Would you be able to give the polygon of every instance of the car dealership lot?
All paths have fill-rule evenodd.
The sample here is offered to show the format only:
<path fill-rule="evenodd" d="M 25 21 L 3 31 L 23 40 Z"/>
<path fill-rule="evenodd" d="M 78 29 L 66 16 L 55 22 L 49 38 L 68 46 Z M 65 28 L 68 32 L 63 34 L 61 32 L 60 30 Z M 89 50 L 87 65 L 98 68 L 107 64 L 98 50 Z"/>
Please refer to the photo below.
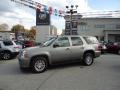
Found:
<path fill-rule="evenodd" d="M 46 72 L 37 74 L 33 74 L 32 72 L 28 70 L 24 72 L 20 71 L 18 61 L 17 59 L 9 60 L 5 61 L 1 60 L 0 63 L 0 90 L 119 90 L 120 88 L 120 55 L 110 54 L 103 54 L 105 55 L 101 55 L 101 57 L 95 59 L 95 61 L 93 65 L 91 66 L 83 66 L 82 64 L 74 63 L 75 64 L 60 65 L 49 67 L 49 68 Z"/>

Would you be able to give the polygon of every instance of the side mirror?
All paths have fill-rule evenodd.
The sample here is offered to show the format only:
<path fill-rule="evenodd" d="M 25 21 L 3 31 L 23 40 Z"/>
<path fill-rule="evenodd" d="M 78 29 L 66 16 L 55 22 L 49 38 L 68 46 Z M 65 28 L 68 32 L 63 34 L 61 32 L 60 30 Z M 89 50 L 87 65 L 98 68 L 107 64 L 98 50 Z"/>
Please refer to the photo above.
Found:
<path fill-rule="evenodd" d="M 53 48 L 59 47 L 59 45 L 60 44 L 57 43 L 53 44 Z"/>

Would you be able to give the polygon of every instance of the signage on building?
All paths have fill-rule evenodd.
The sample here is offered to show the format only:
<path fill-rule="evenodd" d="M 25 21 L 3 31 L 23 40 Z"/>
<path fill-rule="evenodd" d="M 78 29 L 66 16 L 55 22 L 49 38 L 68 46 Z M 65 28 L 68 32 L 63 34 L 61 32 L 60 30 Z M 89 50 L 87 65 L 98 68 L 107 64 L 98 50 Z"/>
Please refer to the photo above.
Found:
<path fill-rule="evenodd" d="M 40 10 L 36 10 L 36 25 L 50 25 L 50 15 L 49 14 L 45 12 L 41 12 Z"/>

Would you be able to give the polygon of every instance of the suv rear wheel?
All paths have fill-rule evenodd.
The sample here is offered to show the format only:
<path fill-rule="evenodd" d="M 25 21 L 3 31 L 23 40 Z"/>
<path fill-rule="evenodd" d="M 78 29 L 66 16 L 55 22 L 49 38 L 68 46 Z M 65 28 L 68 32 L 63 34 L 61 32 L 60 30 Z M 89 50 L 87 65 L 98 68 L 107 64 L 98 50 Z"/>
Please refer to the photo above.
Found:
<path fill-rule="evenodd" d="M 36 73 L 41 73 L 45 71 L 47 67 L 47 63 L 46 58 L 42 57 L 35 57 L 32 63 L 32 70 Z"/>
<path fill-rule="evenodd" d="M 94 60 L 93 55 L 92 53 L 86 53 L 84 56 L 83 63 L 87 66 L 93 65 L 92 64 Z"/>
<path fill-rule="evenodd" d="M 4 60 L 8 60 L 11 59 L 11 55 L 12 56 L 10 52 L 4 52 L 2 57 Z"/>

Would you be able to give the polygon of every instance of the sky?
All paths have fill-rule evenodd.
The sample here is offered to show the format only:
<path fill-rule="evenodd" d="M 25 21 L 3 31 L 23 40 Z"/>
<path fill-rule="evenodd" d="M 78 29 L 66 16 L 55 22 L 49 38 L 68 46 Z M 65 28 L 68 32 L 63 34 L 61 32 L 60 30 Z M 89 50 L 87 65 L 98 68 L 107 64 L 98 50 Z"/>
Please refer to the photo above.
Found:
<path fill-rule="evenodd" d="M 12 0 L 1 0 L 0 3 L 0 24 L 4 23 L 8 24 L 10 28 L 14 25 L 19 24 L 21 24 L 25 26 L 25 28 L 29 29 L 31 26 L 35 26 L 36 24 L 36 14 L 35 10 L 32 9 L 24 6 L 24 5 L 17 4 L 13 2 L 10 1 Z M 80 13 L 83 12 L 102 11 L 107 10 L 111 10 L 115 11 L 116 10 L 120 10 L 120 0 L 34 0 L 32 1 L 36 1 L 42 4 L 44 4 L 49 7 L 49 6 L 53 6 L 52 7 L 57 9 L 60 10 L 66 11 L 66 10 L 65 6 L 76 5 L 78 5 L 77 11 Z M 63 17 L 62 17 L 51 15 L 51 24 L 56 26 L 58 30 L 58 33 L 60 33 L 63 31 L 61 30 L 65 28 L 65 21 Z"/>

